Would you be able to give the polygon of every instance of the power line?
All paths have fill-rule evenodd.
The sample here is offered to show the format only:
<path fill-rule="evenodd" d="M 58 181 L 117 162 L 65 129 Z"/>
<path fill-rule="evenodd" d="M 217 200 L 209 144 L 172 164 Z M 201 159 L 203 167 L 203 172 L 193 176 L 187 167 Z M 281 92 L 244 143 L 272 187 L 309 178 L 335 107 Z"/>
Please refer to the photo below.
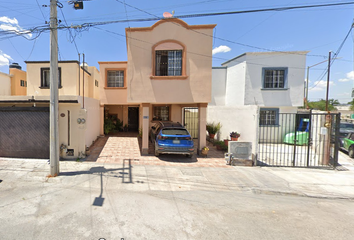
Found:
<path fill-rule="evenodd" d="M 134 40 L 137 41 L 148 44 L 151 46 L 155 44 L 155 43 L 150 42 L 140 39 L 139 39 L 129 36 L 108 30 L 100 28 L 101 27 L 93 27 L 93 28 L 110 33 L 116 35 L 120 36 L 129 40 Z M 197 55 L 208 58 L 216 59 L 226 61 L 231 60 L 229 59 L 212 56 L 202 54 L 194 52 L 188 51 L 185 52 L 187 53 Z M 274 65 L 269 65 L 247 61 L 247 64 L 260 66 L 265 67 L 270 67 Z M 136 47 L 147 51 L 151 51 L 151 47 L 147 48 L 143 47 L 140 45 L 131 43 L 131 41 L 130 42 L 131 44 Z M 303 70 L 307 68 L 299 67 L 295 67 L 289 66 L 289 68 L 295 69 L 299 69 Z M 240 61 L 234 60 L 234 62 L 238 63 L 242 63 L 244 61 Z M 272 58 L 270 57 L 272 56 L 263 58 L 262 59 L 268 58 Z M 323 70 L 321 69 L 313 69 L 316 70 Z"/>
<path fill-rule="evenodd" d="M 70 37 L 70 41 L 71 43 L 73 42 L 75 46 L 77 52 L 79 55 L 79 51 L 76 43 L 75 40 L 74 36 L 73 36 L 70 28 L 68 29 Z M 60 10 L 66 25 L 68 25 L 64 14 L 61 7 L 60 9 L 59 7 Z"/>
<path fill-rule="evenodd" d="M 339 54 L 344 44 L 350 35 L 350 34 L 352 31 L 354 24 L 354 22 L 352 22 L 352 23 L 349 30 L 344 39 L 338 48 L 334 55 L 332 59 L 331 60 L 330 65 L 331 67 L 334 62 L 335 62 L 336 58 Z M 318 79 L 317 83 L 315 85 L 308 89 L 310 90 L 314 88 L 322 81 L 324 81 L 320 78 L 323 78 L 328 72 L 328 68 L 323 72 L 325 73 L 322 73 Z"/>
<path fill-rule="evenodd" d="M 288 7 L 268 8 L 264 9 L 260 9 L 241 11 L 225 12 L 213 13 L 193 14 L 176 16 L 175 18 L 188 18 L 210 16 L 223 15 L 234 14 L 251 13 L 255 12 L 276 11 L 283 11 L 296 9 L 324 7 L 345 5 L 354 4 L 354 2 L 343 2 L 341 3 L 324 4 L 316 5 L 309 5 Z M 164 20 L 164 18 L 158 17 L 154 15 L 136 7 L 126 4 L 128 6 L 143 12 L 150 15 L 154 16 L 153 18 L 135 19 L 129 19 L 112 21 L 98 22 L 88 23 L 84 23 L 80 25 L 72 26 L 59 26 L 58 29 L 68 29 L 72 28 L 77 30 L 82 29 L 84 30 L 94 26 L 104 25 L 116 23 L 137 22 L 153 21 L 160 20 Z M 276 51 L 272 49 L 254 46 L 237 42 L 230 40 L 222 38 L 216 37 L 214 35 L 214 38 L 227 42 L 242 46 L 256 49 L 264 51 L 277 52 L 282 53 L 280 52 L 289 53 L 282 51 Z M 313 56 L 325 58 L 327 56 L 321 55 L 306 55 L 309 56 Z M 43 31 L 49 30 L 49 28 L 47 27 L 41 29 L 39 35 Z M 208 36 L 213 37 L 213 36 L 206 34 L 193 30 L 194 31 Z M 121 0 L 115 0 L 123 4 L 124 4 Z"/>
<path fill-rule="evenodd" d="M 42 10 L 38 2 L 38 0 L 36 0 L 36 2 L 39 8 L 44 20 L 46 21 L 46 19 Z"/>

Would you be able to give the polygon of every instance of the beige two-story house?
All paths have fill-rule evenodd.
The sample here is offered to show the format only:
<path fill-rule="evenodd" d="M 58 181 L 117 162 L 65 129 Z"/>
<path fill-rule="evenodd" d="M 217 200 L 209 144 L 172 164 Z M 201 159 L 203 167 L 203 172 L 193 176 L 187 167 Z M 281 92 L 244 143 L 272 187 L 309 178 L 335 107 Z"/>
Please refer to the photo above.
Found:
<path fill-rule="evenodd" d="M 49 71 L 50 65 L 49 61 L 27 61 L 26 78 L 26 91 L 24 96 L 15 96 L 7 95 L 0 96 L 0 116 L 1 120 L 0 129 L 0 156 L 5 157 L 49 158 L 49 114 L 50 86 Z M 80 67 L 79 61 L 59 61 L 58 65 L 59 95 L 59 130 L 60 154 L 61 158 L 71 158 L 84 157 L 86 148 L 89 147 L 99 134 L 100 125 L 99 100 L 99 89 L 100 75 L 98 70 L 94 67 Z M 15 79 L 23 79 L 22 72 L 13 73 Z"/>
<path fill-rule="evenodd" d="M 126 28 L 126 35 L 128 62 L 100 62 L 101 82 L 104 86 L 100 92 L 101 102 L 101 122 L 105 117 L 113 115 L 117 117 L 132 130 L 140 130 L 142 134 L 142 153 L 147 154 L 149 145 L 149 129 L 157 121 L 172 121 L 182 123 L 186 125 L 185 110 L 192 108 L 197 110 L 197 137 L 199 139 L 198 150 L 206 145 L 206 108 L 211 99 L 212 53 L 213 30 L 216 25 L 189 25 L 180 19 L 171 18 L 158 21 L 150 27 L 134 28 Z M 101 132 L 103 135 L 103 125 L 101 125 Z"/>

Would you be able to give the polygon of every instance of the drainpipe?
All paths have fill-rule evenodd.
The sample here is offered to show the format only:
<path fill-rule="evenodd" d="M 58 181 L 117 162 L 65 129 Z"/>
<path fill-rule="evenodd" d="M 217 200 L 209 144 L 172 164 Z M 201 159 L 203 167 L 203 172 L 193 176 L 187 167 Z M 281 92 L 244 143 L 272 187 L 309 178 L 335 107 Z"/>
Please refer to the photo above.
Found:
<path fill-rule="evenodd" d="M 83 108 L 85 108 L 84 105 L 84 101 L 85 93 L 84 95 L 85 85 L 84 79 L 85 71 L 84 73 L 85 69 L 85 55 L 83 52 Z"/>
<path fill-rule="evenodd" d="M 78 77 L 80 78 L 78 78 L 79 80 L 78 90 L 79 94 L 78 93 L 79 97 L 81 95 L 80 90 L 80 82 L 81 84 L 80 75 L 80 53 L 78 53 L 79 65 Z"/>

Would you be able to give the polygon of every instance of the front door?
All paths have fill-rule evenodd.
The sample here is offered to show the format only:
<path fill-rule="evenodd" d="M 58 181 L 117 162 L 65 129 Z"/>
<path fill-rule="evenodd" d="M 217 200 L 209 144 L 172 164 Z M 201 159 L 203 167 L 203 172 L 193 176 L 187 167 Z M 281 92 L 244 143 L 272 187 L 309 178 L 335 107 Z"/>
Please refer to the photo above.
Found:
<path fill-rule="evenodd" d="M 128 107 L 128 130 L 133 132 L 137 132 L 139 127 L 139 107 Z"/>

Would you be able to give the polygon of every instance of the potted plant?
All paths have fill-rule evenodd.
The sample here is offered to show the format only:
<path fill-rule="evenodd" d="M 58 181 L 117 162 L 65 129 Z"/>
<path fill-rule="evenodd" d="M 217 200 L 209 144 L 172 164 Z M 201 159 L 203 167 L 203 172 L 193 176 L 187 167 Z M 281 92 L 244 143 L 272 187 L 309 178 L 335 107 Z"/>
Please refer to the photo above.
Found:
<path fill-rule="evenodd" d="M 210 149 L 206 146 L 202 148 L 201 151 L 201 155 L 203 156 L 207 156 L 209 150 Z"/>
<path fill-rule="evenodd" d="M 240 138 L 240 133 L 236 132 L 231 132 L 230 135 L 231 141 L 238 141 L 239 136 Z"/>
<path fill-rule="evenodd" d="M 223 150 L 223 146 L 225 146 L 224 142 L 222 141 L 215 141 L 214 144 L 216 146 L 217 150 L 221 150 L 219 151 Z"/>
<path fill-rule="evenodd" d="M 208 132 L 210 139 L 214 139 L 216 133 L 220 131 L 221 127 L 220 121 L 219 123 L 215 123 L 213 122 L 211 123 L 207 123 L 206 125 L 206 129 Z"/>

